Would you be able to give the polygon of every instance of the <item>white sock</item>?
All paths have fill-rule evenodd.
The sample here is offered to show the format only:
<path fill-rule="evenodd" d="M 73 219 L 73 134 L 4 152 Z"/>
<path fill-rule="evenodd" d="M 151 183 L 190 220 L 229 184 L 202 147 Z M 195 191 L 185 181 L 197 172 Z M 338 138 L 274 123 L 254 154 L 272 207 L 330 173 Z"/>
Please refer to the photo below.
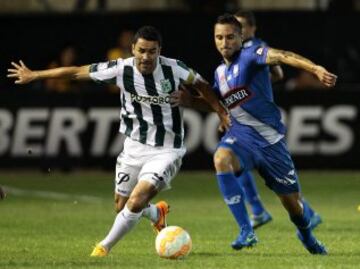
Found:
<path fill-rule="evenodd" d="M 109 251 L 117 242 L 135 226 L 138 222 L 142 214 L 142 212 L 136 213 L 130 211 L 126 205 L 125 205 L 124 209 L 118 213 L 116 217 L 113 225 L 111 229 L 108 234 L 103 241 L 99 243 Z"/>
<path fill-rule="evenodd" d="M 157 222 L 159 218 L 158 209 L 156 206 L 157 205 L 151 204 L 149 203 L 148 207 L 144 208 L 142 214 L 142 216 L 150 220 L 154 223 L 156 223 Z"/>

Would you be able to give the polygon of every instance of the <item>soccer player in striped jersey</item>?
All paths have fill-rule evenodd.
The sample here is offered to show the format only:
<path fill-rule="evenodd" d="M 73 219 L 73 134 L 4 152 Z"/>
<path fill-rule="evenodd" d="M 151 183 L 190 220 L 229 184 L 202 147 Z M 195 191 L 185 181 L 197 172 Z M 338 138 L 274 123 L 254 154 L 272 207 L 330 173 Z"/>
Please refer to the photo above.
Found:
<path fill-rule="evenodd" d="M 199 93 L 218 114 L 223 128 L 228 129 L 230 125 L 230 119 L 227 111 L 218 99 L 208 83 L 197 73 L 180 61 L 160 56 L 162 40 L 160 33 L 153 26 L 144 26 L 137 31 L 134 38 L 132 49 L 134 57 L 78 67 L 67 67 L 38 71 L 30 71 L 21 60 L 19 64 L 12 62 L 13 68 L 8 70 L 8 76 L 16 79 L 15 84 L 22 84 L 41 79 L 67 77 L 75 79 L 91 79 L 98 82 L 116 84 L 121 90 L 120 97 L 121 101 L 120 132 L 126 136 L 123 150 L 117 158 L 115 181 L 115 198 L 117 214 L 113 225 L 108 234 L 94 249 L 90 256 L 102 257 L 106 256 L 112 247 L 127 233 L 133 228 L 142 216 L 149 218 L 158 232 L 166 226 L 166 215 L 168 211 L 168 205 L 162 201 L 154 205 L 149 201 L 161 190 L 170 188 L 171 181 L 180 168 L 182 158 L 185 154 L 184 139 L 184 129 L 182 115 L 182 108 L 170 105 L 170 94 L 178 90 L 181 84 L 194 86 Z"/>
<path fill-rule="evenodd" d="M 240 234 L 232 244 L 233 248 L 238 250 L 243 248 L 252 246 L 258 242 L 252 227 L 246 210 L 243 191 L 237 181 L 236 177 L 239 172 L 245 172 L 256 168 L 265 181 L 266 185 L 276 193 L 297 229 L 297 235 L 306 249 L 312 254 L 326 255 L 327 251 L 323 244 L 315 238 L 312 232 L 311 221 L 311 214 L 308 204 L 303 202 L 298 177 L 284 138 L 285 134 L 285 128 L 281 121 L 280 112 L 274 101 L 269 73 L 268 65 L 279 64 L 285 64 L 312 72 L 327 88 L 335 85 L 337 77 L 322 67 L 301 56 L 291 52 L 274 49 L 262 44 L 248 49 L 242 48 L 242 26 L 233 15 L 226 14 L 218 17 L 214 27 L 214 38 L 217 49 L 223 58 L 223 63 L 215 70 L 215 77 L 214 90 L 228 108 L 231 115 L 232 125 L 222 138 L 214 155 L 214 165 L 216 170 L 219 187 L 225 201 L 237 222 L 240 229 Z M 205 109 L 210 108 L 201 98 L 193 98 L 187 105 Z M 175 95 L 174 103 L 179 103 L 179 97 Z"/>

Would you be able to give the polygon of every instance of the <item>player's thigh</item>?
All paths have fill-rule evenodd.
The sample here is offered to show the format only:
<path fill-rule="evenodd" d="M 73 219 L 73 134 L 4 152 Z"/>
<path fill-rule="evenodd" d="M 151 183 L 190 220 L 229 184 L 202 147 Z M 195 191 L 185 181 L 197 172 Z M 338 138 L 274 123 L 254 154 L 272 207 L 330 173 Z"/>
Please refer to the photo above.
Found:
<path fill-rule="evenodd" d="M 232 167 L 231 167 L 234 172 L 243 171 L 247 171 L 252 170 L 255 166 L 255 157 L 254 151 L 251 147 L 249 143 L 245 143 L 241 138 L 236 137 L 229 133 L 226 133 L 222 138 L 218 145 L 217 150 L 214 156 L 215 157 L 214 162 L 216 168 L 216 161 L 218 156 L 220 156 L 220 159 L 222 155 L 216 155 L 218 154 L 220 149 L 223 153 L 223 149 L 232 150 L 230 155 L 231 159 L 230 163 Z M 223 159 L 224 163 L 229 161 L 227 159 Z"/>
<path fill-rule="evenodd" d="M 143 166 L 139 174 L 139 181 L 146 181 L 153 185 L 158 191 L 171 188 L 171 182 L 176 175 L 180 169 L 182 162 L 182 158 L 185 152 L 181 151 L 174 150 L 174 151 L 163 152 L 159 153 L 148 159 L 148 160 Z"/>
<path fill-rule="evenodd" d="M 118 157 L 117 164 L 116 162 L 115 177 L 115 194 L 117 194 L 120 196 L 125 197 L 129 197 L 132 191 L 136 185 L 138 180 L 138 176 L 141 169 L 140 163 L 139 166 L 133 164 L 133 162 L 130 166 L 126 160 L 126 157 Z"/>

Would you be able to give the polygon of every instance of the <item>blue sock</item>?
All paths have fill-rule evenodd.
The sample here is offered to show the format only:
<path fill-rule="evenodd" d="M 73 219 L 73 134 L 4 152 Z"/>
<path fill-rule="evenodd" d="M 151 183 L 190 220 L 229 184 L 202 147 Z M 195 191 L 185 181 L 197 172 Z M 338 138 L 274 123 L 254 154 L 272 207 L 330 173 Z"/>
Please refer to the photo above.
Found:
<path fill-rule="evenodd" d="M 303 203 L 303 214 L 299 216 L 290 216 L 291 221 L 294 223 L 303 237 L 305 241 L 313 240 L 314 238 L 312 234 L 311 229 L 310 215 L 311 211 L 308 206 L 307 203 Z"/>
<path fill-rule="evenodd" d="M 255 183 L 255 180 L 251 172 L 244 172 L 238 177 L 237 178 L 238 183 L 239 183 L 243 190 L 245 194 L 245 197 L 248 203 L 250 204 L 252 213 L 255 215 L 259 215 L 265 211 L 265 209 L 261 202 Z"/>
<path fill-rule="evenodd" d="M 308 211 L 309 216 L 310 218 L 315 214 L 314 210 L 310 207 L 309 203 L 303 198 L 302 197 L 302 201 L 304 208 L 306 207 Z"/>
<path fill-rule="evenodd" d="M 244 195 L 242 188 L 239 185 L 233 173 L 228 172 L 226 173 L 218 173 L 217 176 L 218 185 L 226 203 L 231 211 L 237 223 L 241 230 L 247 230 L 251 231 L 252 230 L 248 214 L 245 206 Z"/>

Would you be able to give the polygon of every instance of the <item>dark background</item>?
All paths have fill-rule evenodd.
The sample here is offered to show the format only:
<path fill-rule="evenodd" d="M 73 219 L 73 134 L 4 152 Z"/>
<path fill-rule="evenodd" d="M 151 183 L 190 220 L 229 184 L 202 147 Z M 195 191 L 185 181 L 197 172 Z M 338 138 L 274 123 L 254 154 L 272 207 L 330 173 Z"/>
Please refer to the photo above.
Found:
<path fill-rule="evenodd" d="M 84 84 L 81 93 L 65 94 L 48 93 L 40 82 L 22 86 L 13 85 L 13 81 L 6 78 L 6 70 L 12 61 L 23 60 L 31 69 L 43 69 L 57 57 L 62 48 L 69 45 L 74 46 L 78 52 L 77 64 L 82 65 L 106 60 L 106 51 L 115 45 L 117 37 L 121 31 L 128 29 L 136 30 L 143 25 L 150 24 L 156 26 L 162 32 L 164 41 L 162 55 L 180 59 L 200 73 L 212 83 L 214 70 L 221 60 L 215 48 L 213 40 L 213 24 L 217 15 L 186 12 L 168 12 L 94 13 L 7 15 L 0 15 L 0 109 L 7 109 L 14 113 L 23 106 L 34 107 L 61 107 L 65 106 L 87 108 L 91 106 L 106 106 L 115 107 L 119 106 L 117 95 L 108 93 L 105 88 L 93 83 Z M 312 12 L 290 12 L 256 12 L 258 26 L 257 35 L 273 47 L 294 51 L 315 61 L 338 75 L 338 82 L 335 88 L 327 91 L 310 89 L 294 92 L 285 91 L 284 81 L 274 85 L 276 101 L 285 109 L 300 105 L 305 106 L 313 104 L 329 107 L 340 104 L 350 104 L 358 109 L 360 97 L 360 37 L 357 29 L 360 25 L 360 17 L 358 13 Z M 15 158 L 8 153 L 0 157 L 0 167 L 39 167 L 46 170 L 49 165 L 65 169 L 94 166 L 113 169 L 114 158 L 107 156 L 96 158 L 85 155 L 81 158 L 71 159 L 64 152 L 53 158 L 44 157 L 38 158 Z M 294 155 L 298 168 L 349 169 L 358 169 L 360 163 L 357 159 L 360 149 L 359 119 L 357 115 L 355 121 L 347 123 L 356 135 L 352 150 L 337 156 L 320 156 L 315 154 L 310 156 Z M 200 146 L 197 151 L 185 157 L 184 168 L 193 169 L 207 169 L 211 167 L 211 155 Z M 296 76 L 296 70 L 284 66 L 286 79 Z M 322 132 L 318 139 L 333 139 Z M 88 134 L 84 134 L 84 148 L 88 140 Z"/>
<path fill-rule="evenodd" d="M 213 71 L 220 59 L 215 49 L 212 35 L 213 25 L 217 15 L 174 12 L 146 12 L 142 13 L 71 14 L 31 15 L 0 15 L 1 57 L 1 69 L 0 84 L 1 90 L 11 90 L 14 86 L 5 76 L 6 70 L 11 60 L 21 59 L 31 67 L 35 69 L 45 68 L 49 62 L 56 58 L 59 52 L 64 46 L 73 45 L 78 49 L 78 64 L 86 64 L 106 60 L 106 51 L 115 45 L 117 37 L 122 30 L 131 29 L 135 31 L 140 27 L 147 24 L 154 25 L 162 32 L 164 40 L 162 55 L 173 58 L 179 58 L 202 74 L 207 80 L 212 81 Z M 331 71 L 339 75 L 338 89 L 351 88 L 359 89 L 360 59 L 360 38 L 356 30 L 360 25 L 360 17 L 358 13 L 308 12 L 256 12 L 258 24 L 257 35 L 266 41 L 270 46 L 296 52 L 308 57 L 318 63 L 325 66 Z M 286 68 L 286 77 L 294 76 L 295 70 Z"/>

